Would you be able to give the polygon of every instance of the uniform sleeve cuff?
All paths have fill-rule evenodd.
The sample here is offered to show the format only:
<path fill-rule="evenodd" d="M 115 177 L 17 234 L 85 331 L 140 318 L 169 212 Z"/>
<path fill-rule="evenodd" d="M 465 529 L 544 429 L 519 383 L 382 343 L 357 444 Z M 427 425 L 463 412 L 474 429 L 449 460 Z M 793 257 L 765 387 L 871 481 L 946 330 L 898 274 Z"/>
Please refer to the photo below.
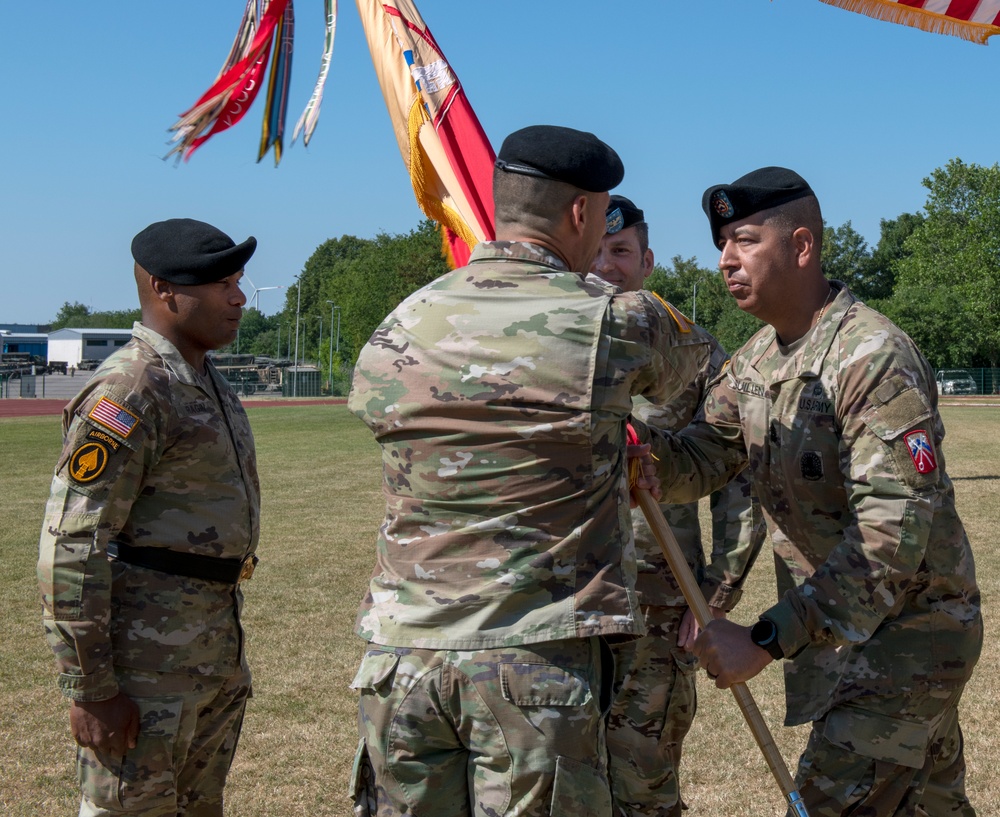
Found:
<path fill-rule="evenodd" d="M 761 614 L 761 618 L 765 618 L 773 621 L 777 628 L 778 642 L 786 658 L 792 658 L 812 642 L 809 633 L 795 614 L 790 604 L 782 600 Z"/>
<path fill-rule="evenodd" d="M 734 609 L 742 597 L 742 590 L 729 585 L 710 581 L 703 581 L 700 588 L 709 606 L 715 608 L 719 608 L 728 613 Z"/>
<path fill-rule="evenodd" d="M 105 671 L 88 675 L 75 675 L 63 673 L 59 675 L 58 684 L 63 695 L 73 700 L 85 702 L 107 700 L 115 697 L 119 691 L 118 685 L 113 672 Z"/>

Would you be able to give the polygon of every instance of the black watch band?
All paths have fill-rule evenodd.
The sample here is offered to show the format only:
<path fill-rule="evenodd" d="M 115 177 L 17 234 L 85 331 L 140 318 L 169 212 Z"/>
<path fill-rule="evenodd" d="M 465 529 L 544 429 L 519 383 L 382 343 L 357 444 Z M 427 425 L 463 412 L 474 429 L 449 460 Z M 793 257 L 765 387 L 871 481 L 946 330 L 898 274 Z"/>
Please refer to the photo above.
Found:
<path fill-rule="evenodd" d="M 766 650 L 774 660 L 780 660 L 784 658 L 784 654 L 778 640 L 778 634 L 776 625 L 772 620 L 765 618 L 761 618 L 752 627 L 750 633 L 751 640 L 758 646 Z"/>

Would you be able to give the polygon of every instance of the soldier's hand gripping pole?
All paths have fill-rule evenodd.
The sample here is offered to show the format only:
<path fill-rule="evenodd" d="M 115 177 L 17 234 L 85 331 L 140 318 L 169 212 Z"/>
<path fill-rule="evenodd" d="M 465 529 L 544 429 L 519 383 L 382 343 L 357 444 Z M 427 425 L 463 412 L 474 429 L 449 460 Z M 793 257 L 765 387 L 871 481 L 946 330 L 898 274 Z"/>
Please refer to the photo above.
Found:
<path fill-rule="evenodd" d="M 637 499 L 640 507 L 699 626 L 705 628 L 713 619 L 709 607 L 657 503 L 648 490 L 634 488 L 633 493 Z M 730 688 L 756 741 L 792 812 L 797 817 L 809 817 L 786 765 L 762 716 L 746 684 L 736 682 Z"/>

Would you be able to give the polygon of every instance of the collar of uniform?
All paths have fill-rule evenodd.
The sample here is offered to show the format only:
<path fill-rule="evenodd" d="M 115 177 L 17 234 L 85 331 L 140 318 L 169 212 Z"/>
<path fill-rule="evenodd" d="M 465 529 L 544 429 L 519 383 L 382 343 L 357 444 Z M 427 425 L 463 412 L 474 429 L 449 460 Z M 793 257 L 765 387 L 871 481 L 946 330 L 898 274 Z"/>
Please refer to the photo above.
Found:
<path fill-rule="evenodd" d="M 480 262 L 509 261 L 540 264 L 561 271 L 569 271 L 567 265 L 558 257 L 542 246 L 527 242 L 492 241 L 478 244 L 473 250 L 470 257 L 469 264 Z"/>
<path fill-rule="evenodd" d="M 198 376 L 194 369 L 172 343 L 162 336 L 139 322 L 135 322 L 133 328 L 133 336 L 149 345 L 159 354 L 181 382 L 198 388 L 205 392 L 205 378 Z M 207 359 L 206 365 L 210 378 L 213 366 Z"/>
<path fill-rule="evenodd" d="M 776 333 L 772 327 L 766 327 L 760 342 L 751 341 L 751 365 L 758 371 L 767 370 L 769 382 L 777 382 L 808 376 L 819 376 L 826 357 L 836 337 L 844 313 L 855 300 L 844 283 L 831 279 L 830 284 L 836 292 L 819 322 L 809 332 L 805 344 L 780 365 L 774 367 L 774 360 L 780 357 Z"/>

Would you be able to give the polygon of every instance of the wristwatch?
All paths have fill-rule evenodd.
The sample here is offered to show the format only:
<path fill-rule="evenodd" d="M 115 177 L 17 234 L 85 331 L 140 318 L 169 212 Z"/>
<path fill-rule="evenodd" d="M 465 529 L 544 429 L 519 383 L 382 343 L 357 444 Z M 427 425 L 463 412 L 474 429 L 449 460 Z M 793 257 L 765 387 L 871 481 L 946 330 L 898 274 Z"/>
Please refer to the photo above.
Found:
<path fill-rule="evenodd" d="M 778 640 L 777 626 L 771 619 L 761 617 L 752 627 L 750 633 L 751 640 L 758 646 L 766 650 L 774 660 L 780 660 L 784 658 L 784 654 Z"/>

